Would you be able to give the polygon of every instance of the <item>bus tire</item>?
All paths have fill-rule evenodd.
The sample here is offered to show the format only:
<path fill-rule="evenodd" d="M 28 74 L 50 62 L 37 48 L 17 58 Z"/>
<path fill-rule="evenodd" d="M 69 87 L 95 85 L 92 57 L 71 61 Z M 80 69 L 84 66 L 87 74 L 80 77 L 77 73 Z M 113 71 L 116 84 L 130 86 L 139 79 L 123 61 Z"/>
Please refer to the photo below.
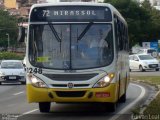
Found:
<path fill-rule="evenodd" d="M 121 103 L 125 103 L 126 101 L 126 94 L 127 84 L 127 80 L 128 78 L 126 73 L 125 86 L 125 91 L 124 89 L 125 93 L 120 97 L 119 102 Z"/>
<path fill-rule="evenodd" d="M 119 102 L 121 103 L 125 103 L 126 101 L 126 92 L 120 97 Z"/>
<path fill-rule="evenodd" d="M 108 103 L 108 104 L 109 107 L 108 112 L 115 112 L 117 107 L 117 102 L 113 103 Z"/>
<path fill-rule="evenodd" d="M 117 107 L 117 102 L 113 103 L 107 103 L 109 102 L 101 104 L 105 107 L 105 112 L 115 112 Z"/>
<path fill-rule="evenodd" d="M 45 112 L 45 113 L 50 111 L 50 109 L 51 103 L 49 102 L 39 102 L 39 108 L 40 112 Z"/>

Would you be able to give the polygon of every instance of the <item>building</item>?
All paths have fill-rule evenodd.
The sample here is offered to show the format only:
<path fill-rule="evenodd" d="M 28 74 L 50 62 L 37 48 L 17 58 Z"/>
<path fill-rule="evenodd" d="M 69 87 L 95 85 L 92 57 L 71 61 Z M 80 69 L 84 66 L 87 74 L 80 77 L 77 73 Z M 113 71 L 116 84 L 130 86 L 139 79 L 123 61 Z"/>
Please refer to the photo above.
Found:
<path fill-rule="evenodd" d="M 160 0 L 149 0 L 152 6 L 160 5 Z M 135 0 L 139 2 L 141 2 L 139 3 L 146 1 L 144 0 Z"/>
<path fill-rule="evenodd" d="M 3 2 L 3 0 L 0 0 L 0 9 L 4 9 L 5 8 Z"/>
<path fill-rule="evenodd" d="M 37 0 L 37 3 L 47 3 L 47 0 Z"/>
<path fill-rule="evenodd" d="M 31 5 L 36 4 L 38 0 L 28 0 L 28 4 Z"/>
<path fill-rule="evenodd" d="M 0 4 L 3 4 L 3 0 L 0 0 Z"/>
<path fill-rule="evenodd" d="M 158 10 L 160 10 L 160 0 L 149 0 L 152 6 Z M 142 3 L 144 0 L 135 0 L 138 2 Z"/>
<path fill-rule="evenodd" d="M 17 4 L 16 0 L 4 0 L 4 6 L 8 9 L 10 9 L 17 8 Z"/>
<path fill-rule="evenodd" d="M 28 5 L 28 0 L 2 0 L 4 1 L 4 5 L 6 9 L 18 9 L 24 5 L 24 7 L 27 3 Z"/>
<path fill-rule="evenodd" d="M 24 18 L 28 18 L 29 17 L 30 7 L 21 7 L 19 10 L 20 16 Z"/>
<path fill-rule="evenodd" d="M 160 5 L 156 6 L 153 6 L 158 10 L 160 10 Z"/>
<path fill-rule="evenodd" d="M 19 16 L 20 14 L 20 13 L 18 9 L 13 9 L 15 8 L 11 9 L 8 9 L 9 14 L 15 16 Z"/>

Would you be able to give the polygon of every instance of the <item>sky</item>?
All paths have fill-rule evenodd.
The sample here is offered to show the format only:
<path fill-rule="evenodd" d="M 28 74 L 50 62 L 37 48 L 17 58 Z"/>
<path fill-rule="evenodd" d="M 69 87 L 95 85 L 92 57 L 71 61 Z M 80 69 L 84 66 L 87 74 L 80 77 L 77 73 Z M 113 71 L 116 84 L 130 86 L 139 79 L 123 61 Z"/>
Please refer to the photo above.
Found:
<path fill-rule="evenodd" d="M 47 0 L 47 2 L 56 2 L 58 0 Z"/>
<path fill-rule="evenodd" d="M 55 2 L 59 0 L 57 0 L 46 0 L 49 2 Z M 102 2 L 104 0 L 98 0 Z"/>

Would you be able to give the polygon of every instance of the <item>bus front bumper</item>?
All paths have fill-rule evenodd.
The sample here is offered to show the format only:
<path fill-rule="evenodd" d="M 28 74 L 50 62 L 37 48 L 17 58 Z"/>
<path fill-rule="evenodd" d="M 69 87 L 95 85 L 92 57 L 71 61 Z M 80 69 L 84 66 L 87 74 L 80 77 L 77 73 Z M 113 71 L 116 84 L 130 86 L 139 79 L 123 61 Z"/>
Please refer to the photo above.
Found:
<path fill-rule="evenodd" d="M 29 103 L 36 102 L 55 102 L 66 103 L 83 102 L 116 102 L 118 97 L 117 88 L 118 88 L 116 84 L 111 84 L 108 86 L 104 88 L 74 88 L 70 89 L 64 88 L 37 88 L 31 85 L 32 84 L 27 84 L 27 98 Z"/>

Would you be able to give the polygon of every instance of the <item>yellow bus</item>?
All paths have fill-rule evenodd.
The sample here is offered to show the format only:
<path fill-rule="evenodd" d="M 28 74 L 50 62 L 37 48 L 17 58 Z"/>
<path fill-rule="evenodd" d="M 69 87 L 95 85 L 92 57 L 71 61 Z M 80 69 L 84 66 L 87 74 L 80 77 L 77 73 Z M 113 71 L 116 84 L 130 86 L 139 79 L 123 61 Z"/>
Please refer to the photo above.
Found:
<path fill-rule="evenodd" d="M 102 103 L 103 107 L 112 111 L 116 111 L 117 101 L 126 102 L 126 93 L 129 82 L 129 59 L 128 55 L 129 47 L 127 23 L 121 15 L 112 5 L 105 3 L 76 3 L 56 3 L 37 4 L 33 5 L 30 12 L 27 38 L 26 59 L 27 83 L 26 85 L 27 89 L 27 98 L 29 103 L 38 103 L 40 112 L 50 112 L 51 102 L 66 103 L 83 103 L 87 102 L 98 103 Z"/>

